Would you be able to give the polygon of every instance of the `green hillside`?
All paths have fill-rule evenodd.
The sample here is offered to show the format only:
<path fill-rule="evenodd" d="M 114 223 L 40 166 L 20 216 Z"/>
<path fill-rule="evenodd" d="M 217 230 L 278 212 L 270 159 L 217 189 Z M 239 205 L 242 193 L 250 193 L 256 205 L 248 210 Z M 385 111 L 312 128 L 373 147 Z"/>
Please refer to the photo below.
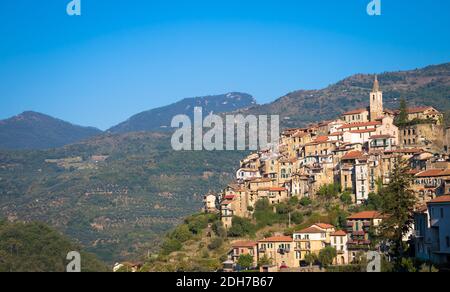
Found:
<path fill-rule="evenodd" d="M 5 221 L 0 221 L 0 272 L 65 272 L 68 262 L 66 259 L 67 254 L 72 251 L 76 251 L 81 253 L 81 266 L 82 272 L 105 272 L 110 270 L 106 265 L 96 259 L 93 255 L 82 252 L 80 246 L 73 243 L 68 239 L 49 227 L 41 223 L 31 223 L 27 224 L 19 223 L 8 223 Z"/>

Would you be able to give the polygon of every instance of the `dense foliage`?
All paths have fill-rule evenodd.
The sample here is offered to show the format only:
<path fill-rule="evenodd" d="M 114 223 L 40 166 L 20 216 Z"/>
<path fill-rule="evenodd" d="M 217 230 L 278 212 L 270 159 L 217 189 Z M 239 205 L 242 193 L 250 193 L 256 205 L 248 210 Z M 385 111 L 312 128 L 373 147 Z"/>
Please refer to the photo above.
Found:
<path fill-rule="evenodd" d="M 81 267 L 83 272 L 97 272 L 108 271 L 107 267 L 92 255 L 82 252 L 80 246 L 73 243 L 56 231 L 41 223 L 30 223 L 26 224 L 20 223 L 9 223 L 5 221 L 0 221 L 0 272 L 65 272 L 68 262 L 66 259 L 68 253 L 72 251 L 77 251 L 81 253 Z"/>

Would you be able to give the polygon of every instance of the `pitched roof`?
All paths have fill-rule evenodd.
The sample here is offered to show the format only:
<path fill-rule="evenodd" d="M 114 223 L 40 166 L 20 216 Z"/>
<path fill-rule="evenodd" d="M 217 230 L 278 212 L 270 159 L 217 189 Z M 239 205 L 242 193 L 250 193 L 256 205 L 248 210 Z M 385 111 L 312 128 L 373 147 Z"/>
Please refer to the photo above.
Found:
<path fill-rule="evenodd" d="M 351 128 L 360 127 L 375 126 L 382 125 L 382 122 L 379 122 L 375 121 L 373 122 L 366 122 L 356 123 L 346 124 L 340 127 L 339 129 L 347 129 Z"/>
<path fill-rule="evenodd" d="M 367 112 L 369 111 L 365 108 L 360 108 L 362 109 L 357 109 L 353 110 L 343 113 L 343 115 L 349 115 L 360 114 L 366 112 Z"/>
<path fill-rule="evenodd" d="M 436 110 L 433 107 L 429 106 L 421 106 L 423 107 L 418 107 L 408 108 L 407 111 L 408 114 L 420 113 L 428 110 Z"/>
<path fill-rule="evenodd" d="M 233 200 L 235 197 L 235 195 L 226 195 L 224 198 L 227 200 Z"/>
<path fill-rule="evenodd" d="M 355 130 L 349 132 L 351 133 L 358 134 L 365 133 L 369 133 L 374 132 L 377 130 L 375 129 L 371 128 L 373 129 L 369 129 Z"/>
<path fill-rule="evenodd" d="M 349 220 L 368 219 L 373 219 L 382 218 L 381 213 L 380 213 L 376 211 L 365 211 L 358 213 L 351 215 L 353 216 L 348 217 Z"/>
<path fill-rule="evenodd" d="M 331 236 L 345 236 L 348 234 L 344 231 L 342 230 L 338 230 L 340 231 L 337 231 L 331 234 Z"/>
<path fill-rule="evenodd" d="M 253 241 L 237 241 L 239 242 L 232 243 L 232 247 L 236 248 L 237 247 L 253 247 L 257 245 L 257 242 Z"/>
<path fill-rule="evenodd" d="M 318 223 L 314 224 L 314 225 L 319 227 L 323 229 L 329 229 L 336 228 L 333 225 L 324 223 Z"/>
<path fill-rule="evenodd" d="M 416 174 L 416 177 L 420 178 L 427 177 L 435 177 L 446 176 L 450 176 L 450 172 L 449 170 L 441 169 L 430 169 Z"/>
<path fill-rule="evenodd" d="M 450 203 L 450 195 L 443 195 L 445 196 L 441 196 L 434 199 L 432 201 L 428 202 L 428 204 L 439 203 Z"/>
<path fill-rule="evenodd" d="M 323 230 L 313 226 L 309 227 L 299 231 L 294 232 L 296 233 L 325 233 L 325 231 L 323 231 Z"/>
<path fill-rule="evenodd" d="M 293 238 L 289 236 L 273 236 L 275 237 L 271 237 L 263 239 L 257 242 L 263 243 L 272 242 L 292 242 L 293 240 Z"/>
<path fill-rule="evenodd" d="M 351 151 L 345 154 L 341 159 L 344 160 L 350 160 L 362 158 L 364 155 L 365 154 L 361 151 L 357 151 L 357 150 L 355 151 Z"/>

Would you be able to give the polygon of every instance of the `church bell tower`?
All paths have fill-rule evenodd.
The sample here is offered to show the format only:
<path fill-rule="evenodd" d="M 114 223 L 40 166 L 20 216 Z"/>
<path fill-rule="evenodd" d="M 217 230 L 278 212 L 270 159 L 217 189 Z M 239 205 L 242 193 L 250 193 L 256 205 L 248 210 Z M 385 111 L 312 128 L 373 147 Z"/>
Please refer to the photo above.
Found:
<path fill-rule="evenodd" d="M 383 117 L 383 93 L 380 89 L 379 82 L 377 76 L 375 76 L 375 79 L 373 89 L 371 93 L 370 94 L 370 121 L 374 121 L 378 119 Z"/>

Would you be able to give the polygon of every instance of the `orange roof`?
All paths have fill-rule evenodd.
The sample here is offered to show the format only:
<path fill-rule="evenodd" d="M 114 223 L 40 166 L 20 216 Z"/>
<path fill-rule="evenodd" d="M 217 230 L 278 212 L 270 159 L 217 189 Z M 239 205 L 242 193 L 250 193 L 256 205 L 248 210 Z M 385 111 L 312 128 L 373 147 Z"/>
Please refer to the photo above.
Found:
<path fill-rule="evenodd" d="M 291 242 L 293 241 L 292 237 L 288 236 L 275 236 L 273 237 L 266 238 L 264 239 L 257 242 L 263 243 L 278 242 Z"/>
<path fill-rule="evenodd" d="M 437 203 L 450 203 L 450 195 L 443 195 L 445 196 L 441 196 L 436 198 L 428 203 L 428 204 Z"/>
<path fill-rule="evenodd" d="M 350 151 L 342 157 L 342 160 L 350 160 L 362 158 L 364 155 L 365 154 L 361 151 Z"/>
<path fill-rule="evenodd" d="M 313 226 L 306 228 L 302 230 L 295 232 L 296 233 L 324 233 L 326 232 L 321 229 L 317 228 Z"/>
<path fill-rule="evenodd" d="M 395 153 L 410 154 L 415 154 L 424 152 L 424 150 L 420 148 L 412 148 L 406 149 L 406 148 L 404 149 L 400 149 L 389 151 L 386 152 L 390 152 Z"/>
<path fill-rule="evenodd" d="M 364 133 L 369 133 L 374 132 L 377 130 L 375 129 L 365 129 L 361 130 L 354 130 L 349 132 L 352 133 L 359 134 Z"/>
<path fill-rule="evenodd" d="M 409 108 L 407 109 L 407 113 L 410 114 L 419 113 L 423 112 L 427 110 L 434 110 L 434 108 L 430 106 L 422 106 L 424 107 L 419 107 Z"/>
<path fill-rule="evenodd" d="M 339 129 L 346 129 L 358 127 L 362 127 L 373 126 L 382 125 L 382 123 L 380 122 L 376 122 L 377 121 L 373 122 L 365 122 L 357 123 L 347 124 L 340 127 Z"/>
<path fill-rule="evenodd" d="M 314 225 L 319 227 L 323 229 L 330 229 L 335 228 L 334 226 L 329 224 L 323 223 L 318 223 L 314 224 Z"/>
<path fill-rule="evenodd" d="M 233 200 L 235 197 L 235 195 L 226 195 L 224 198 L 227 200 Z"/>
<path fill-rule="evenodd" d="M 345 231 L 341 230 L 339 231 L 337 231 L 331 234 L 331 236 L 346 236 L 347 234 Z"/>
<path fill-rule="evenodd" d="M 343 113 L 343 115 L 349 115 L 360 114 L 368 111 L 366 110 L 368 109 L 362 108 L 361 109 L 357 109 L 353 110 Z"/>
<path fill-rule="evenodd" d="M 367 219 L 372 219 L 381 218 L 381 213 L 380 213 L 376 211 L 364 211 L 353 215 L 347 218 L 350 220 Z"/>
<path fill-rule="evenodd" d="M 422 178 L 425 177 L 433 177 L 448 176 L 450 175 L 450 171 L 449 170 L 441 169 L 430 169 L 416 174 L 416 177 Z"/>
<path fill-rule="evenodd" d="M 233 242 L 232 247 L 236 248 L 239 247 L 253 247 L 257 245 L 257 243 L 253 241 L 239 241 L 234 243 Z"/>
<path fill-rule="evenodd" d="M 318 142 L 324 142 L 328 141 L 328 136 L 320 136 L 318 137 L 313 141 Z"/>
<path fill-rule="evenodd" d="M 341 132 L 335 132 L 329 135 L 330 137 L 337 136 L 341 136 L 345 133 Z"/>

